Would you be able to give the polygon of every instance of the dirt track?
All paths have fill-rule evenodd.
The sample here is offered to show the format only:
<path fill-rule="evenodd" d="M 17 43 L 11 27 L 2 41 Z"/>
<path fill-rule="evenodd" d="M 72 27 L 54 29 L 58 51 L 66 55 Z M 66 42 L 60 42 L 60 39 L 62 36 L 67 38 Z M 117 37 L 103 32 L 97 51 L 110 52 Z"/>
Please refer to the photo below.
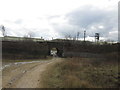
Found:
<path fill-rule="evenodd" d="M 2 87 L 5 88 L 39 88 L 43 87 L 41 85 L 41 74 L 45 71 L 47 66 L 49 65 L 57 62 L 60 61 L 60 58 L 54 58 L 51 60 L 40 62 L 36 62 L 27 64 L 23 64 L 11 66 L 6 68 L 2 71 Z"/>

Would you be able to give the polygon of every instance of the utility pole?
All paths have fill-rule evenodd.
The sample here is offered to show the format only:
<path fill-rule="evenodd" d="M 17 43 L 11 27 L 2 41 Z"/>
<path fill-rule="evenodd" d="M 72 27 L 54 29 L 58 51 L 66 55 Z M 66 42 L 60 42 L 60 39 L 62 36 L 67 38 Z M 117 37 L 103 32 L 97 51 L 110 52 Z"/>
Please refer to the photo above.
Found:
<path fill-rule="evenodd" d="M 85 41 L 86 35 L 86 31 L 84 31 L 84 43 Z"/>
<path fill-rule="evenodd" d="M 79 34 L 81 33 L 77 32 L 77 41 L 79 37 Z"/>

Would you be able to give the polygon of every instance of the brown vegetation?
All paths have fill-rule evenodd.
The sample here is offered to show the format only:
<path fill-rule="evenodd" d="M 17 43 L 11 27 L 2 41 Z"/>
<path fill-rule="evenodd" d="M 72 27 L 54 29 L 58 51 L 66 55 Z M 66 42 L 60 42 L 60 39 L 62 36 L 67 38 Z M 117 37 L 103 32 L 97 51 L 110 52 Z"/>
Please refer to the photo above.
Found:
<path fill-rule="evenodd" d="M 46 43 L 41 44 L 31 41 L 25 41 L 15 42 L 9 41 L 11 42 L 7 41 L 6 42 L 2 42 L 2 55 L 3 59 L 34 59 L 45 58 L 48 54 L 48 47 Z"/>
<path fill-rule="evenodd" d="M 120 74 L 120 72 L 118 72 L 118 59 L 117 59 L 112 56 L 116 55 L 114 56 L 119 55 L 115 53 L 110 54 L 112 53 L 104 55 L 105 58 L 79 58 L 65 58 L 63 62 L 59 63 L 56 64 L 48 68 L 49 69 L 45 72 L 43 82 L 44 83 L 44 87 L 53 88 L 114 88 L 118 87 L 120 83 L 119 84 L 118 78 Z M 109 59 L 110 58 L 112 59 L 109 60 Z"/>

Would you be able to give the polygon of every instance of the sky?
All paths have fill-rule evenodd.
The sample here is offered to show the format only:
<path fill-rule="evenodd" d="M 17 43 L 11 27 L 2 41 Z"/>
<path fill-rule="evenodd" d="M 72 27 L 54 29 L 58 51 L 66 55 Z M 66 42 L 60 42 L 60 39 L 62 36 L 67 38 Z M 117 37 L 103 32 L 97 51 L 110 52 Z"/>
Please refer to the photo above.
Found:
<path fill-rule="evenodd" d="M 26 37 L 29 33 L 33 37 L 39 38 L 42 37 L 47 40 L 59 38 L 64 38 L 69 35 L 72 37 L 75 37 L 78 31 L 80 33 L 79 37 L 82 41 L 83 37 L 83 32 L 86 31 L 86 39 L 92 41 L 94 41 L 94 37 L 95 33 L 100 33 L 100 40 L 112 40 L 117 41 L 118 39 L 118 1 L 120 0 L 0 0 L 0 36 L 2 36 L 2 32 L 1 26 L 4 25 L 6 30 L 6 35 L 9 36 Z"/>

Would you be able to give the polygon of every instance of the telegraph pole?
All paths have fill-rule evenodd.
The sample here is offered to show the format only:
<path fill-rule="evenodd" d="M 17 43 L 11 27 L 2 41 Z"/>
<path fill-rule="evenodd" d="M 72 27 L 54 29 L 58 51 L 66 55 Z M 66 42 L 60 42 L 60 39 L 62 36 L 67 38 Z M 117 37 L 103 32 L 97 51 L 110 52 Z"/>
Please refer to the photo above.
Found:
<path fill-rule="evenodd" d="M 86 31 L 84 31 L 84 43 L 85 41 L 86 35 Z"/>
<path fill-rule="evenodd" d="M 81 33 L 77 32 L 77 41 L 79 37 L 79 34 Z"/>

